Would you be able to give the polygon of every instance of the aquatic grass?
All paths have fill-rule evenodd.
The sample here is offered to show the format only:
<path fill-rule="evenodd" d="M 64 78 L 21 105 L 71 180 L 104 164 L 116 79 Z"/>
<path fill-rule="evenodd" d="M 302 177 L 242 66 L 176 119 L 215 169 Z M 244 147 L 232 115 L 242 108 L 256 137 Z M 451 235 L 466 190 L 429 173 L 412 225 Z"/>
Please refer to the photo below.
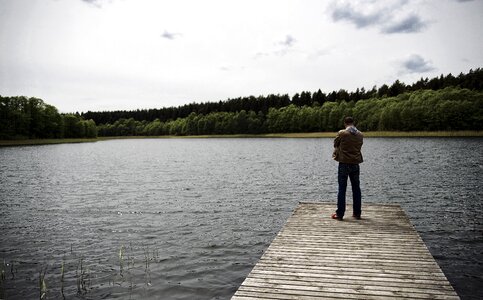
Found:
<path fill-rule="evenodd" d="M 147 245 L 144 250 L 144 254 L 145 272 L 145 282 L 146 286 L 150 286 L 152 285 L 151 280 L 150 261 L 149 248 Z"/>
<path fill-rule="evenodd" d="M 78 259 L 78 264 L 76 269 L 76 273 L 77 293 L 80 295 L 85 295 L 88 291 L 91 285 L 90 272 L 89 268 L 84 268 L 84 258 L 82 257 Z"/>
<path fill-rule="evenodd" d="M 1 283 L 6 280 L 5 268 L 7 265 L 5 260 L 3 260 L 3 264 L 0 265 L 0 283 Z"/>
<path fill-rule="evenodd" d="M 11 279 L 14 280 L 15 278 L 14 263 L 14 261 L 11 261 L 10 264 L 6 264 L 9 265 L 10 265 L 10 267 Z"/>
<path fill-rule="evenodd" d="M 0 264 L 0 299 L 6 299 L 4 284 L 4 283 L 6 280 L 6 276 L 5 272 L 6 266 L 6 262 L 4 259 L 2 264 Z"/>
<path fill-rule="evenodd" d="M 81 258 L 76 269 L 76 274 L 77 292 L 79 294 L 81 294 L 82 290 L 81 288 L 82 280 L 80 275 L 79 274 L 79 267 L 80 269 L 80 274 L 82 274 L 83 273 L 82 268 L 82 260 Z"/>
<path fill-rule="evenodd" d="M 124 262 L 124 247 L 122 244 L 121 247 L 119 251 L 118 258 L 119 256 L 119 273 L 121 277 L 123 276 Z"/>
<path fill-rule="evenodd" d="M 65 272 L 65 264 L 64 260 L 62 260 L 61 267 L 61 294 L 64 299 L 65 299 L 64 292 L 64 280 L 65 276 L 64 278 Z"/>
<path fill-rule="evenodd" d="M 152 263 L 159 260 L 159 250 L 151 250 L 150 246 L 142 246 L 135 250 L 131 242 L 128 247 L 121 245 L 117 255 L 119 266 L 118 280 L 120 280 L 119 284 L 127 283 L 131 293 L 135 289 L 136 285 L 135 280 L 136 276 L 143 274 L 144 280 L 144 286 L 148 287 L 152 286 L 151 267 Z M 142 260 L 136 258 L 135 253 L 140 250 L 142 250 Z M 112 282 L 114 284 L 117 280 L 114 278 Z M 141 263 L 136 266 L 136 261 Z"/>
<path fill-rule="evenodd" d="M 45 279 L 47 268 L 46 266 L 39 271 L 39 295 L 41 300 L 46 298 L 47 294 L 47 287 Z"/>
<path fill-rule="evenodd" d="M 142 245 L 136 246 L 131 243 L 127 246 L 122 245 L 110 255 L 113 263 L 109 269 L 104 269 L 104 276 L 99 276 L 99 270 L 91 265 L 89 261 L 78 253 L 75 246 L 68 246 L 63 257 L 53 264 L 45 265 L 40 262 L 24 262 L 28 264 L 40 264 L 41 268 L 34 275 L 35 279 L 33 289 L 35 296 L 42 300 L 50 298 L 67 299 L 74 297 L 83 299 L 88 297 L 92 290 L 106 284 L 124 288 L 124 292 L 132 298 L 137 290 L 143 287 L 147 289 L 153 285 L 152 269 L 154 263 L 159 262 L 160 251 L 151 245 Z M 0 264 L 0 299 L 7 299 L 7 288 L 10 283 L 10 278 L 23 277 L 23 274 L 16 274 L 17 263 L 10 262 L 3 260 Z M 119 263 L 119 269 L 116 268 Z"/>
<path fill-rule="evenodd" d="M 130 243 L 130 248 L 129 246 L 130 251 L 128 255 L 127 260 L 128 269 L 134 268 L 135 266 L 135 257 L 132 255 L 133 251 L 132 243 Z"/>

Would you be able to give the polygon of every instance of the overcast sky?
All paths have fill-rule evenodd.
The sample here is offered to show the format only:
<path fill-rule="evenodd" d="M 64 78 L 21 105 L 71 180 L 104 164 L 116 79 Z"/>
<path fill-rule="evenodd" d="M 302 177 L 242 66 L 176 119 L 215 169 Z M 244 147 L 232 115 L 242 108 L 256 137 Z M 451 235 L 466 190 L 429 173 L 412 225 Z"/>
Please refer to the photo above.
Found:
<path fill-rule="evenodd" d="M 354 90 L 358 87 L 372 88 L 399 79 L 410 84 L 422 77 L 431 77 L 441 74 L 467 72 L 472 68 L 483 67 L 483 1 L 436 0 L 432 1 L 412 0 L 383 1 L 261 0 L 208 1 L 186 0 L 160 1 L 134 0 L 0 0 L 0 96 L 22 95 L 41 98 L 64 112 L 149 108 L 181 105 L 192 102 L 218 101 L 241 96 L 294 93 L 304 91 Z"/>

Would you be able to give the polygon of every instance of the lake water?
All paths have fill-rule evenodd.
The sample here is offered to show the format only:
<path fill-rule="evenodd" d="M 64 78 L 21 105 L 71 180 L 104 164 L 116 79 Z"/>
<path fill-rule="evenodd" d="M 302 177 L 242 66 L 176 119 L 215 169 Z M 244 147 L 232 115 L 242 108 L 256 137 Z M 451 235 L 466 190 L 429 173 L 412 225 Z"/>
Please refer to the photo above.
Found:
<path fill-rule="evenodd" d="M 134 299 L 227 299 L 231 297 L 300 201 L 327 201 L 335 203 L 337 187 L 337 163 L 332 160 L 332 139 L 138 139 L 105 141 L 94 143 L 0 148 L 0 269 L 4 272 L 0 282 L 0 299 L 37 299 L 41 290 L 51 299 L 66 298 L 101 299 L 105 298 Z M 365 162 L 361 166 L 363 202 L 386 203 L 400 203 L 450 281 L 463 299 L 483 299 L 483 194 L 481 176 L 483 169 L 483 138 L 366 138 L 363 149 Z M 39 273 L 45 270 L 44 287 L 39 286 Z"/>

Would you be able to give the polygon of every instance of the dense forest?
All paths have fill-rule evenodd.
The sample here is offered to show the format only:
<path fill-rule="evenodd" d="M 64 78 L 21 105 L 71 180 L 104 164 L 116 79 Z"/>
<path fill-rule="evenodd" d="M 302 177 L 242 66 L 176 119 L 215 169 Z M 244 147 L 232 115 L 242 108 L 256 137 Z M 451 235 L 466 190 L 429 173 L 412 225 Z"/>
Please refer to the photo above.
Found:
<path fill-rule="evenodd" d="M 284 95 L 253 96 L 206 103 L 193 103 L 177 107 L 130 111 L 92 112 L 69 114 L 60 114 L 54 106 L 44 103 L 41 99 L 22 97 L 0 97 L 0 139 L 47 138 L 77 138 L 103 136 L 127 136 L 240 134 L 333 131 L 339 129 L 342 125 L 343 116 L 350 115 L 355 118 L 360 129 L 366 131 L 389 130 L 402 131 L 425 130 L 482 130 L 483 118 L 483 70 L 479 68 L 456 77 L 450 74 L 428 79 L 421 79 L 410 86 L 396 80 L 391 86 L 385 85 L 367 90 L 361 88 L 351 92 L 342 89 L 326 94 L 319 90 L 313 93 L 305 91 L 291 97 Z"/>
<path fill-rule="evenodd" d="M 127 136 L 144 135 L 148 136 L 165 135 L 197 135 L 220 134 L 246 134 L 269 133 L 335 131 L 341 128 L 344 116 L 351 115 L 356 119 L 358 128 L 365 131 L 390 130 L 400 131 L 427 130 L 481 130 L 483 119 L 483 92 L 451 87 L 440 90 L 421 90 L 400 94 L 394 97 L 372 98 L 361 101 L 355 101 L 325 102 L 322 106 L 316 102 L 312 105 L 298 106 L 294 104 L 279 108 L 270 108 L 267 113 L 242 110 L 238 112 L 214 112 L 204 115 L 193 112 L 187 117 L 163 122 L 158 119 L 151 122 L 145 121 L 137 121 L 133 118 L 116 120 L 113 124 L 103 124 L 98 127 L 100 136 Z"/>
<path fill-rule="evenodd" d="M 36 98 L 27 98 L 22 96 L 16 97 L 4 97 L 0 96 L 0 139 L 18 139 L 51 138 L 85 138 L 83 137 L 93 138 L 97 137 L 97 128 L 94 120 L 84 120 L 79 114 L 60 114 L 54 106 L 46 104 L 43 100 Z"/>
<path fill-rule="evenodd" d="M 85 119 L 92 119 L 98 124 L 114 124 L 116 120 L 132 118 L 137 121 L 153 121 L 158 119 L 162 122 L 188 117 L 193 112 L 199 115 L 206 115 L 215 112 L 239 112 L 243 110 L 247 112 L 252 111 L 266 115 L 270 108 L 281 108 L 293 104 L 300 107 L 305 106 L 311 106 L 315 103 L 322 105 L 326 102 L 344 102 L 358 101 L 372 98 L 393 97 L 403 93 L 415 91 L 422 89 L 438 90 L 448 87 L 457 87 L 480 91 L 483 91 L 483 69 L 478 68 L 475 70 L 470 70 L 467 74 L 461 73 L 456 77 L 451 74 L 439 76 L 431 79 L 423 78 L 411 85 L 407 85 L 397 80 L 389 86 L 385 84 L 378 88 L 375 86 L 371 89 L 359 88 L 351 92 L 342 89 L 328 93 L 325 93 L 320 90 L 312 93 L 308 91 L 297 93 L 291 97 L 285 94 L 283 95 L 253 96 L 230 99 L 224 101 L 201 103 L 192 103 L 181 106 L 156 109 L 149 109 L 129 111 L 120 111 L 88 112 L 81 114 Z"/>

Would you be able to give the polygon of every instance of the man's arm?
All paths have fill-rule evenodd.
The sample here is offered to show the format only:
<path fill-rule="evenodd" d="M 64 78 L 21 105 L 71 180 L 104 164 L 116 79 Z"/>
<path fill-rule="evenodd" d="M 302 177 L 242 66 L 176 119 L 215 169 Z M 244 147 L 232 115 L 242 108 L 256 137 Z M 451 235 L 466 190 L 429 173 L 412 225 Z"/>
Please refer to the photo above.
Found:
<path fill-rule="evenodd" d="M 335 139 L 334 140 L 334 148 L 338 148 L 340 146 L 341 136 L 340 138 L 340 133 L 338 132 Z"/>
<path fill-rule="evenodd" d="M 339 154 L 340 138 L 341 140 L 340 136 L 339 132 L 338 132 L 335 139 L 334 140 L 334 150 L 332 156 L 333 159 L 337 161 L 339 161 Z"/>

